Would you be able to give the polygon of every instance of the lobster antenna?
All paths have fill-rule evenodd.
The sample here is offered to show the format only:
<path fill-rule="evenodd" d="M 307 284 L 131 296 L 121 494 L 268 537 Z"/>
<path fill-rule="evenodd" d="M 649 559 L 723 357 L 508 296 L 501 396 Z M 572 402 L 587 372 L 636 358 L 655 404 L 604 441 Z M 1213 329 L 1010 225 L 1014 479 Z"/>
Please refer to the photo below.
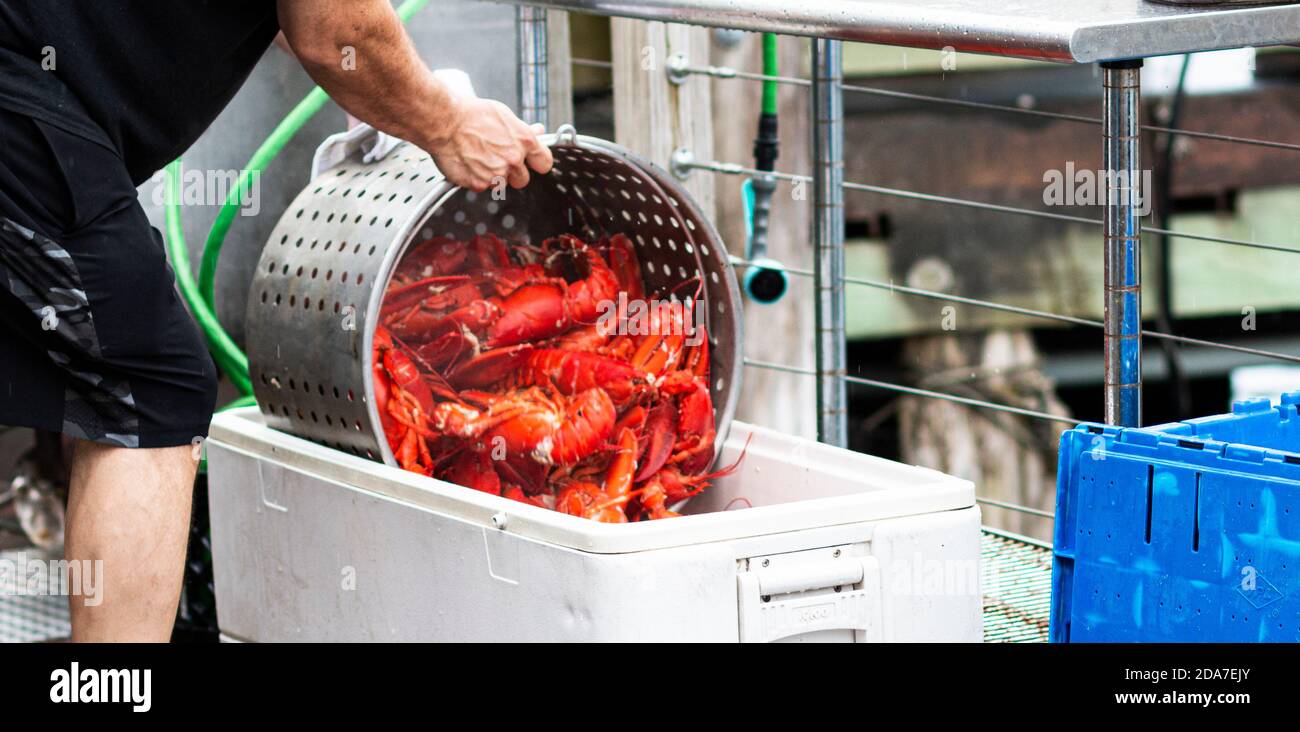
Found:
<path fill-rule="evenodd" d="M 746 454 L 753 437 L 752 431 L 747 438 L 740 454 L 732 464 L 715 472 L 699 476 L 700 480 L 709 480 L 730 475 L 736 471 L 743 460 Z"/>

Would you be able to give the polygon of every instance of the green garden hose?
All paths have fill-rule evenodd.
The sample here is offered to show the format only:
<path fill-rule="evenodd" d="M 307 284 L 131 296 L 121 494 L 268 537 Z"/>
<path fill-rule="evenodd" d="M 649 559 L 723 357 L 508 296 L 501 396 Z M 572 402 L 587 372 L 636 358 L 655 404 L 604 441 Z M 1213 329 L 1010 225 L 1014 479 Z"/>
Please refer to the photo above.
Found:
<path fill-rule="evenodd" d="M 257 403 L 255 397 L 250 395 L 240 397 L 224 406 L 217 411 L 225 411 L 252 406 L 256 406 Z"/>
<path fill-rule="evenodd" d="M 751 300 L 756 303 L 769 305 L 778 302 L 788 290 L 788 277 L 781 263 L 766 257 L 771 206 L 777 180 L 772 176 L 779 153 L 777 82 L 772 78 L 779 75 L 779 61 L 777 35 L 764 32 L 762 39 L 763 73 L 767 77 L 762 84 L 762 101 L 757 134 L 754 144 L 755 169 L 761 173 L 746 181 L 744 188 L 745 206 L 749 224 L 745 258 L 751 262 L 742 279 L 742 286 Z"/>
<path fill-rule="evenodd" d="M 769 77 L 762 82 L 762 114 L 776 116 L 778 112 L 778 83 L 773 77 L 779 76 L 778 36 L 773 33 L 764 33 L 762 37 L 763 49 L 763 75 Z"/>
<path fill-rule="evenodd" d="M 221 326 L 213 311 L 198 294 L 198 288 L 191 268 L 182 228 L 180 212 L 180 179 L 181 161 L 177 159 L 165 168 L 166 199 L 165 224 L 167 234 L 165 238 L 168 254 L 171 260 L 178 287 L 204 334 L 217 363 L 239 390 L 241 394 L 252 394 L 247 358 Z"/>
<path fill-rule="evenodd" d="M 201 296 L 208 307 L 215 309 L 215 279 L 218 263 L 225 238 L 241 206 L 241 202 L 255 176 L 259 176 L 310 119 L 323 108 L 330 98 L 320 87 L 315 87 L 276 127 L 271 134 L 257 149 L 240 174 L 237 184 L 231 189 L 208 234 L 202 254 L 198 280 Z"/>

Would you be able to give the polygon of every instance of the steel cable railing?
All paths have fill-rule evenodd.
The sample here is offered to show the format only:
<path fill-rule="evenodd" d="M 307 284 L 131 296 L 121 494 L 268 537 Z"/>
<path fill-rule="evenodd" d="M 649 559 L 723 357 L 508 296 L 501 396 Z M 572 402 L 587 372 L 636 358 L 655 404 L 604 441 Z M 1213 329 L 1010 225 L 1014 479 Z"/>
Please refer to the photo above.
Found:
<path fill-rule="evenodd" d="M 1086 217 L 1004 205 L 854 182 L 845 182 L 842 186 L 846 189 L 888 196 L 1031 217 L 1097 226 L 1103 226 L 1102 220 Z M 678 160 L 674 166 L 684 170 L 703 170 L 726 175 L 769 176 L 777 180 L 795 183 L 808 183 L 812 181 L 811 176 L 780 172 L 765 172 L 736 164 L 717 161 Z M 1182 232 L 1153 227 L 1143 227 L 1143 231 L 1177 238 L 1288 253 L 1300 254 L 1300 248 L 1276 244 Z"/>
<path fill-rule="evenodd" d="M 842 188 L 867 193 L 1008 214 L 1103 227 L 1103 221 L 1073 214 L 1059 213 L 846 181 Z M 844 283 L 886 290 L 894 293 L 961 304 L 1079 326 L 1105 328 L 1101 321 L 845 275 L 841 279 Z M 1101 126 L 1101 118 L 950 98 L 851 84 L 841 84 L 842 91 L 909 101 L 1059 120 Z M 1077 424 L 1076 419 L 1005 404 L 846 374 L 843 378 L 849 383 L 1047 421 Z M 725 67 L 697 67 L 678 61 L 670 64 L 668 75 L 679 80 L 692 75 L 771 82 L 810 88 L 809 79 L 749 72 Z M 812 183 L 814 177 L 789 173 L 761 171 L 734 163 L 687 160 L 674 161 L 678 171 L 703 170 L 725 175 L 764 176 L 792 183 Z M 1226 350 L 1292 363 L 1300 363 L 1300 356 L 1144 329 L 1142 336 L 1188 345 Z M 1286 150 L 1300 151 L 1300 145 L 1217 133 L 1143 124 L 1141 130 L 1213 141 Z M 1143 231 L 1175 238 L 1286 253 L 1300 253 L 1300 247 L 1177 231 L 1154 227 L 1143 227 Z M 989 498 L 976 498 L 981 504 L 1053 520 L 1052 512 Z M 816 377 L 818 373 L 813 369 L 745 358 L 744 366 Z M 613 63 L 589 59 L 572 59 L 575 66 L 612 69 Z M 814 278 L 813 270 L 783 266 L 786 274 Z M 732 255 L 732 267 L 754 266 L 752 262 Z"/>
<path fill-rule="evenodd" d="M 1102 226 L 1103 221 L 1082 216 L 1044 211 L 854 182 L 845 182 L 843 187 L 850 190 L 1010 214 L 1098 226 Z M 1099 118 L 948 98 L 855 85 L 841 84 L 844 91 L 954 106 L 1056 119 L 1074 122 L 1101 125 Z M 806 79 L 740 71 L 724 67 L 677 66 L 670 69 L 670 73 L 682 75 L 700 74 L 720 78 L 733 78 L 807 86 L 812 83 Z M 1300 151 L 1300 144 L 1288 143 L 1153 125 L 1140 125 L 1142 130 L 1223 142 Z M 1144 226 L 1143 231 L 1176 238 L 1290 253 L 1300 253 L 1300 247 L 1177 231 Z M 767 175 L 779 181 L 810 183 L 813 177 L 788 173 L 759 171 L 735 164 L 712 161 L 692 161 L 679 164 L 684 169 L 704 169 L 726 174 L 743 175 Z M 573 59 L 573 65 L 612 69 L 612 62 L 589 59 Z"/>
<path fill-rule="evenodd" d="M 939 399 L 970 406 L 1004 412 L 1037 419 L 1067 423 L 1073 425 L 1079 424 L 1079 420 L 1071 417 L 1033 410 L 942 392 L 877 380 L 846 374 L 843 378 L 850 383 L 882 389 L 915 396 Z M 816 376 L 817 372 L 810 368 L 768 362 L 745 358 L 743 362 L 746 366 L 808 376 Z"/>
<path fill-rule="evenodd" d="M 1076 425 L 1078 420 L 1069 417 L 942 392 L 850 375 L 845 375 L 844 379 L 848 383 L 876 388 L 914 396 L 938 399 L 973 407 L 1001 412 L 1036 419 Z M 807 376 L 816 376 L 817 372 L 813 369 L 746 358 L 743 362 L 745 366 L 755 368 Z M 1054 514 L 1044 510 L 1018 504 L 986 498 L 976 497 L 978 502 L 995 507 L 1044 518 L 1054 518 Z"/>
<path fill-rule="evenodd" d="M 958 99 L 851 84 L 841 84 L 842 91 L 909 101 L 913 101 L 1066 121 L 1100 126 L 1103 122 L 1100 118 L 1007 105 Z M 715 78 L 760 81 L 770 81 L 781 84 L 805 87 L 811 86 L 810 80 L 795 77 L 766 75 L 761 73 L 741 71 L 727 67 L 700 67 L 683 65 L 672 68 L 670 72 L 680 76 L 703 75 Z M 1172 128 L 1163 126 L 1143 124 L 1139 128 L 1145 131 L 1164 133 L 1199 139 L 1296 151 L 1300 151 L 1300 144 L 1290 143 L 1201 131 Z M 609 64 L 591 60 L 582 60 L 587 64 Z"/>
<path fill-rule="evenodd" d="M 1101 126 L 1101 118 L 1014 106 L 929 95 L 851 84 L 842 84 L 841 88 L 847 92 L 904 100 L 1073 122 Z M 671 68 L 669 72 L 679 76 L 702 75 L 723 79 L 738 79 L 805 87 L 812 86 L 809 79 L 749 72 L 725 67 L 683 65 Z M 1300 151 L 1300 144 L 1258 139 L 1204 131 L 1189 130 L 1156 125 L 1142 124 L 1140 130 L 1170 134 L 1199 139 L 1295 151 Z M 593 59 L 571 59 L 574 66 L 612 70 L 612 62 Z"/>
<path fill-rule="evenodd" d="M 853 276 L 844 276 L 843 281 L 848 284 L 859 285 L 906 295 L 951 302 L 1086 327 L 1103 328 L 1103 322 L 1085 318 L 945 293 Z M 1140 332 L 1145 337 L 1167 340 L 1183 344 L 1226 350 L 1294 363 L 1300 363 L 1300 355 L 1295 355 L 1144 329 Z M 811 270 L 783 265 L 782 270 L 791 275 L 810 278 L 814 275 Z M 729 257 L 733 266 L 756 266 L 756 263 L 734 256 Z"/>

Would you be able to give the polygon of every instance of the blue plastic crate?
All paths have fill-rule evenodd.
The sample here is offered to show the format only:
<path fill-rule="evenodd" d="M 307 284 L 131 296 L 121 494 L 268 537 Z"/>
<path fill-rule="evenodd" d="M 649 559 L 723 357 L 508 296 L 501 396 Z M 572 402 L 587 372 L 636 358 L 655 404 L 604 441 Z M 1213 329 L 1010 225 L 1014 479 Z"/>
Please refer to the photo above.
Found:
<path fill-rule="evenodd" d="M 1084 424 L 1063 434 L 1059 456 L 1050 639 L 1056 642 L 1300 642 L 1300 411 L 1300 391 L 1284 395 L 1279 406 L 1272 408 L 1266 398 L 1236 403 L 1231 414 L 1137 429 Z"/>

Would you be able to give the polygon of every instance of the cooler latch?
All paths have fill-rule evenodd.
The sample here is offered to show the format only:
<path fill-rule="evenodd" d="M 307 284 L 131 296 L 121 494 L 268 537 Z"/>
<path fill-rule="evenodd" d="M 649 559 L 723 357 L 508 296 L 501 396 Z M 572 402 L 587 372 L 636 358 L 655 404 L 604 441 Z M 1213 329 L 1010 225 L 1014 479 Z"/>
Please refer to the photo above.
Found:
<path fill-rule="evenodd" d="M 829 639 L 838 633 L 853 633 L 857 642 L 879 641 L 881 637 L 880 571 L 878 561 L 872 556 L 848 556 L 843 548 L 829 548 L 769 557 L 756 557 L 745 561 L 747 568 L 738 573 L 739 633 L 741 642 L 768 642 L 803 638 L 807 640 Z"/>

